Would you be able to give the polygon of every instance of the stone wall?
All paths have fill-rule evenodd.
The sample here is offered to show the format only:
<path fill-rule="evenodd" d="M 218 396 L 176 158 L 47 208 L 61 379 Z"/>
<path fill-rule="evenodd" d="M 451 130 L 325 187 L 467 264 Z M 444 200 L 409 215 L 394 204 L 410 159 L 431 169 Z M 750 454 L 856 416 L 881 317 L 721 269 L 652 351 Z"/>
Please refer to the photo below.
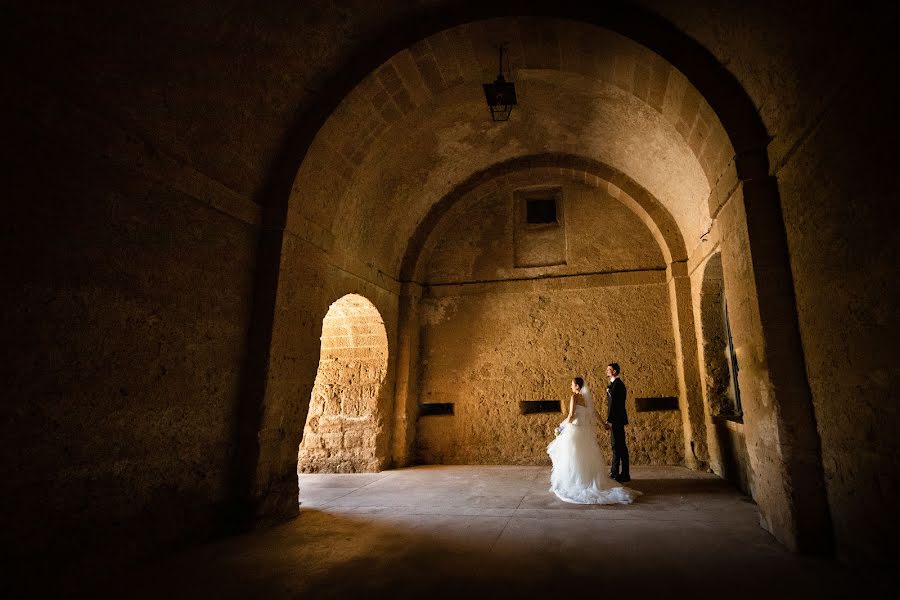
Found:
<path fill-rule="evenodd" d="M 256 207 L 234 192 L 64 98 L 28 94 L 16 114 L 41 113 L 40 125 L 28 128 L 10 167 L 9 210 L 2 240 L 3 299 L 2 422 L 4 545 L 13 558 L 6 567 L 16 574 L 31 574 L 33 586 L 96 560 L 130 560 L 152 549 L 201 539 L 220 527 L 229 490 L 236 414 L 249 319 L 257 234 Z"/>
<path fill-rule="evenodd" d="M 522 415 L 519 403 L 527 400 L 556 399 L 566 406 L 571 378 L 579 374 L 596 391 L 597 407 L 605 413 L 605 366 L 613 360 L 620 362 L 629 393 L 627 407 L 631 424 L 626 431 L 633 464 L 681 464 L 683 460 L 682 425 L 678 411 L 638 413 L 635 409 L 635 397 L 678 396 L 671 334 L 668 298 L 665 283 L 628 286 L 592 284 L 569 288 L 535 291 L 519 285 L 519 291 L 483 289 L 477 294 L 423 299 L 420 402 L 454 403 L 454 416 L 420 416 L 416 439 L 417 461 L 427 463 L 502 464 L 549 464 L 545 446 L 552 438 L 552 429 L 566 416 L 561 413 Z M 603 452 L 608 452 L 605 434 L 598 432 Z"/>
<path fill-rule="evenodd" d="M 716 474 L 732 482 L 744 493 L 752 497 L 754 493 L 754 479 L 742 423 L 730 418 L 713 418 L 713 425 L 710 429 L 715 438 L 715 445 L 719 453 L 714 467 Z"/>
<path fill-rule="evenodd" d="M 900 558 L 895 542 L 900 530 L 896 519 L 887 519 L 900 495 L 900 412 L 897 407 L 899 377 L 894 340 L 900 337 L 896 316 L 898 246 L 891 215 L 899 193 L 893 160 L 898 131 L 896 86 L 881 75 L 894 67 L 888 46 L 893 38 L 896 20 L 871 6 L 866 10 L 848 10 L 844 3 L 816 4 L 813 11 L 793 3 L 764 2 L 729 6 L 729 10 L 719 10 L 714 3 L 655 3 L 658 10 L 725 63 L 754 101 L 772 139 L 768 149 L 771 172 L 777 176 L 795 293 L 805 370 L 812 395 L 831 520 L 839 556 L 858 565 L 896 567 Z M 751 457 L 759 450 L 749 447 Z"/>
<path fill-rule="evenodd" d="M 477 190 L 447 213 L 428 243 L 427 291 L 420 308 L 420 369 L 418 391 L 420 403 L 454 403 L 454 415 L 420 416 L 416 439 L 416 458 L 421 462 L 498 464 L 547 464 L 545 448 L 564 413 L 522 414 L 519 402 L 545 399 L 567 401 L 571 378 L 580 374 L 598 393 L 598 408 L 605 412 L 605 367 L 610 361 L 620 362 L 629 391 L 628 407 L 631 423 L 627 431 L 634 464 L 681 464 L 684 457 L 680 411 L 636 412 L 635 397 L 678 396 L 671 312 L 661 253 L 649 231 L 635 214 L 601 190 L 570 182 L 523 175 L 486 194 Z M 547 267 L 514 268 L 517 221 L 522 219 L 517 190 L 561 189 L 561 223 L 568 251 L 566 263 Z M 556 258 L 555 244 L 547 250 Z M 601 432 L 601 448 L 608 451 Z"/>
<path fill-rule="evenodd" d="M 881 53 L 846 67 L 841 84 L 821 109 L 821 117 L 785 158 L 778 172 L 783 211 L 797 296 L 797 306 L 808 377 L 814 400 L 829 502 L 839 552 L 844 556 L 897 566 L 900 554 L 894 541 L 900 533 L 896 519 L 881 519 L 893 513 L 900 494 L 900 410 L 898 406 L 900 372 L 894 348 L 900 335 L 895 303 L 900 295 L 897 276 L 898 247 L 893 220 L 887 217 L 900 193 L 892 157 L 900 129 L 893 115 L 898 97 L 870 91 L 879 77 Z"/>

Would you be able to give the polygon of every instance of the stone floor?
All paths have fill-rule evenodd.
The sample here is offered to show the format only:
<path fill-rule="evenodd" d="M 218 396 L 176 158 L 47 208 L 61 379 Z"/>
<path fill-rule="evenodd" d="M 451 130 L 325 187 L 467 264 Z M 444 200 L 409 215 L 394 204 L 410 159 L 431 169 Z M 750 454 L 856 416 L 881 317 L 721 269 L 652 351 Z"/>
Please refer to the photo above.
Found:
<path fill-rule="evenodd" d="M 549 467 L 427 466 L 372 474 L 300 476 L 301 515 L 294 522 L 184 552 L 126 574 L 128 596 L 147 598 L 426 598 L 554 598 L 577 592 L 588 598 L 630 597 L 752 598 L 850 598 L 863 590 L 856 578 L 835 562 L 791 555 L 758 526 L 755 504 L 719 478 L 679 468 L 635 468 L 631 486 L 644 494 L 631 506 L 580 506 L 563 503 L 548 492 Z"/>

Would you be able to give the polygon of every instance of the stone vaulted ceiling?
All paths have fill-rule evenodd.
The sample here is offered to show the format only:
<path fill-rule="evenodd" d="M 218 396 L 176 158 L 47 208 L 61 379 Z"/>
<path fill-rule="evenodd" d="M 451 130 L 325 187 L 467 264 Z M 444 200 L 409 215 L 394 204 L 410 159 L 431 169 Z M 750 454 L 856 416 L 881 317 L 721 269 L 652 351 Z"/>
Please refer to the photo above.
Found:
<path fill-rule="evenodd" d="M 361 257 L 390 275 L 397 276 L 409 240 L 429 210 L 469 176 L 496 163 L 530 155 L 557 153 L 586 157 L 624 173 L 655 197 L 677 223 L 689 254 L 711 223 L 706 198 L 735 153 L 716 115 L 686 78 L 658 55 L 620 35 L 592 25 L 555 19 L 505 18 L 462 25 L 431 36 L 398 53 L 355 87 L 321 128 L 296 177 L 290 201 L 289 224 L 324 230 L 340 242 L 337 250 Z M 508 123 L 491 122 L 480 85 L 497 77 L 497 42 L 509 42 L 509 67 L 520 101 Z"/>

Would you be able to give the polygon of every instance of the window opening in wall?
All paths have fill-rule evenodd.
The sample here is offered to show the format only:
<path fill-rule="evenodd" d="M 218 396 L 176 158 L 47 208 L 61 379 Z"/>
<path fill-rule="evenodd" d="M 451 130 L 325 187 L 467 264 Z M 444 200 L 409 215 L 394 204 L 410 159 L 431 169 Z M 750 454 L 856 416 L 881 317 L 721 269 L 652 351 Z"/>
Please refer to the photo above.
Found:
<path fill-rule="evenodd" d="M 446 415 L 450 416 L 454 415 L 454 403 L 425 403 L 420 405 L 420 416 L 437 416 Z"/>
<path fill-rule="evenodd" d="M 528 199 L 526 203 L 526 222 L 529 224 L 546 224 L 557 223 L 557 210 L 556 201 L 553 197 L 549 199 Z"/>
<path fill-rule="evenodd" d="M 724 320 L 727 343 L 727 348 L 729 359 L 730 385 L 735 404 L 735 415 L 740 418 L 742 415 L 742 408 L 739 387 L 737 378 L 739 369 L 736 354 L 734 349 L 728 316 L 727 303 L 723 293 L 723 306 Z"/>
<path fill-rule="evenodd" d="M 637 412 L 674 411 L 679 410 L 678 397 L 645 397 L 643 398 L 636 398 L 635 403 Z"/>
<path fill-rule="evenodd" d="M 525 415 L 529 414 L 550 413 L 561 413 L 561 404 L 559 400 L 526 400 L 519 402 L 520 410 L 521 414 Z"/>
<path fill-rule="evenodd" d="M 567 251 L 565 207 L 562 187 L 554 187 L 526 188 L 515 190 L 513 194 L 515 211 L 513 267 L 520 268 L 543 267 L 565 265 L 567 261 Z"/>

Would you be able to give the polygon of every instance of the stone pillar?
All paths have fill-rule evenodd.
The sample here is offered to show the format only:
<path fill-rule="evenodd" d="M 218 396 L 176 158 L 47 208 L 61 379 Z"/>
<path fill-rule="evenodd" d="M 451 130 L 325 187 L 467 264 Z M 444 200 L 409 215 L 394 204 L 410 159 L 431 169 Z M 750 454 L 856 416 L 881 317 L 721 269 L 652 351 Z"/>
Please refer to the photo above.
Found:
<path fill-rule="evenodd" d="M 823 479 L 818 435 L 799 332 L 789 257 L 776 180 L 768 176 L 766 159 L 753 152 L 738 162 L 739 183 L 716 215 L 721 237 L 723 272 L 734 346 L 740 368 L 739 378 L 744 416 L 744 431 L 754 479 L 754 496 L 759 508 L 761 525 L 791 550 L 810 553 L 831 553 L 832 532 Z"/>
<path fill-rule="evenodd" d="M 675 346 L 681 416 L 684 430 L 684 448 L 685 463 L 690 469 L 705 470 L 708 466 L 707 437 L 698 361 L 696 329 L 694 323 L 691 283 L 687 271 L 687 263 L 683 261 L 670 263 L 667 273 Z"/>
<path fill-rule="evenodd" d="M 236 427 L 228 505 L 225 527 L 239 532 L 251 527 L 257 512 L 258 498 L 256 484 L 260 452 L 259 431 L 262 419 L 263 403 L 267 385 L 275 303 L 279 281 L 284 230 L 273 223 L 271 215 L 264 213 L 264 222 L 260 232 L 254 278 L 254 288 L 251 325 L 246 346 L 244 363 L 241 374 L 241 392 L 236 413 Z"/>
<path fill-rule="evenodd" d="M 328 269 L 323 252 L 297 236 L 285 234 L 283 238 L 268 365 L 259 417 L 257 464 L 251 494 L 256 520 L 260 523 L 275 522 L 293 517 L 298 513 L 297 454 L 305 423 L 320 356 L 320 338 L 323 320 L 328 308 L 326 290 Z"/>
<path fill-rule="evenodd" d="M 393 463 L 395 467 L 409 466 L 412 459 L 412 449 L 415 437 L 418 397 L 417 392 L 419 349 L 419 305 L 422 294 L 422 287 L 414 283 L 404 283 L 401 290 L 397 353 L 394 408 Z"/>

